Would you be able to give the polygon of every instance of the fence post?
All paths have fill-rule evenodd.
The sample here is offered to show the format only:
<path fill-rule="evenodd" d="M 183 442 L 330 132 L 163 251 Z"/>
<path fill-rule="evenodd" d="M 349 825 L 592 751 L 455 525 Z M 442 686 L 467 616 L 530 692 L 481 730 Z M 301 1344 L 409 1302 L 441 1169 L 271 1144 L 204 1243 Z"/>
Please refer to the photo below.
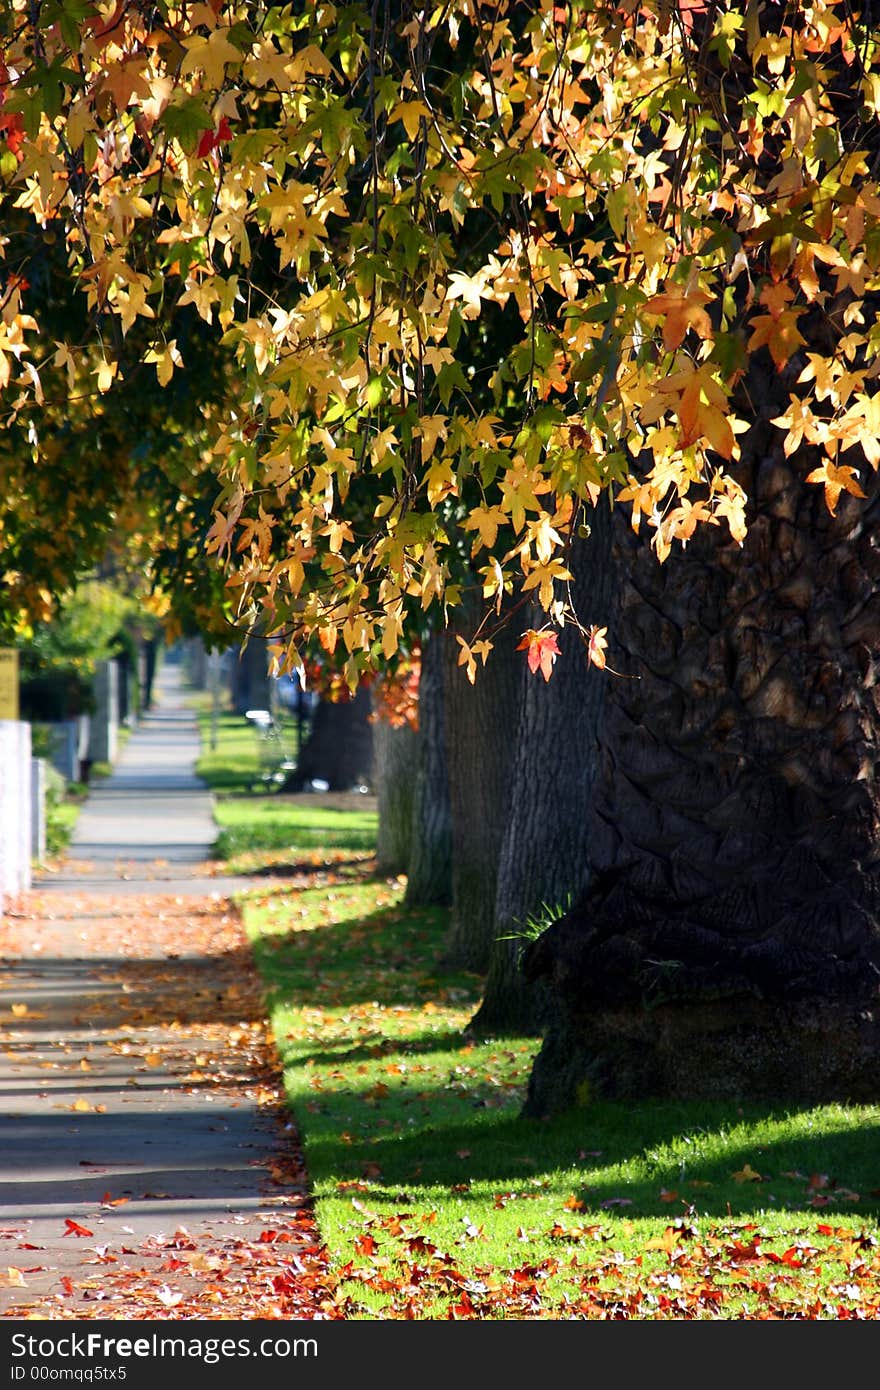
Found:
<path fill-rule="evenodd" d="M 31 885 L 31 730 L 29 722 L 14 720 L 0 720 L 0 908 L 5 897 L 27 890 Z"/>
<path fill-rule="evenodd" d="M 46 805 L 47 761 L 43 758 L 31 758 L 31 859 L 41 864 L 46 858 Z"/>

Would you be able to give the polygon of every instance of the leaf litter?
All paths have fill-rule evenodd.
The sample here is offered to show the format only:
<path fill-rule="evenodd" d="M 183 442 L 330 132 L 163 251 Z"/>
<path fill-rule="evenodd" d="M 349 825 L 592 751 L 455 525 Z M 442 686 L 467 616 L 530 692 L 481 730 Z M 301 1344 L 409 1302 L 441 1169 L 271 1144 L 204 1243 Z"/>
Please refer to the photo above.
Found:
<path fill-rule="evenodd" d="M 46 1090 L 37 1094 L 48 1111 L 66 1110 L 96 1138 L 92 1154 L 85 1139 L 69 1166 L 100 1183 L 94 1199 L 59 1217 L 38 1244 L 28 1238 L 32 1222 L 11 1222 L 0 1230 L 0 1316 L 11 1318 L 96 1319 L 326 1319 L 340 1316 L 314 1215 L 297 1135 L 284 1106 L 278 1060 L 264 1016 L 262 995 L 238 915 L 221 893 L 202 898 L 161 895 L 90 895 L 85 888 L 63 893 L 35 891 L 18 899 L 15 913 L 0 922 L 0 947 L 5 983 L 17 1007 L 0 1009 L 0 1062 L 13 1073 L 29 1062 L 47 1073 Z M 183 1209 L 177 1226 L 143 1233 L 143 1202 L 156 1202 L 158 1212 L 170 1197 L 185 1209 L 181 1194 L 141 1187 L 143 1161 L 97 1157 L 100 1125 L 112 1125 L 129 1093 L 142 1107 L 157 1092 L 166 1104 L 156 1108 L 155 1126 L 163 1126 L 178 1094 L 251 1111 L 266 1156 L 253 1160 L 253 1201 L 245 1216 L 227 1211 L 187 1222 Z M 39 1024 L 48 1012 L 23 996 L 44 990 L 52 970 L 69 984 L 59 1017 Z M 222 1135 L 222 1120 L 208 1128 Z"/>

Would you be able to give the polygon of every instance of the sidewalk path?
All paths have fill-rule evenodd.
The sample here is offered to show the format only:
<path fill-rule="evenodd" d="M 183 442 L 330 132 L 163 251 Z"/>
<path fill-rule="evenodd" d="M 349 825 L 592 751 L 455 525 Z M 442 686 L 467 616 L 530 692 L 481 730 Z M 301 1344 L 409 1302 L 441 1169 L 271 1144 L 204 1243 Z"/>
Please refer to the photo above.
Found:
<path fill-rule="evenodd" d="M 179 894 L 222 892 L 228 894 L 251 885 L 246 879 L 223 878 L 220 884 L 214 883 L 210 855 L 217 831 L 212 814 L 212 796 L 193 770 L 200 748 L 197 719 L 183 703 L 180 667 L 165 664 L 156 679 L 156 705 L 130 735 L 110 777 L 94 786 L 78 818 L 65 864 L 60 872 L 43 878 L 39 886 L 45 890 L 82 888 L 87 884 L 90 892 L 143 892 L 145 883 Z"/>
<path fill-rule="evenodd" d="M 0 1316 L 66 1318 L 237 1318 L 334 1316 L 325 1294 L 325 1270 L 294 1134 L 282 1106 L 276 1055 L 265 1023 L 262 996 L 227 881 L 211 878 L 206 862 L 215 833 L 209 795 L 191 770 L 199 748 L 195 720 L 180 704 L 178 671 L 165 666 L 157 707 L 133 733 L 112 777 L 91 793 L 82 811 L 66 872 L 42 879 L 0 923 Z"/>

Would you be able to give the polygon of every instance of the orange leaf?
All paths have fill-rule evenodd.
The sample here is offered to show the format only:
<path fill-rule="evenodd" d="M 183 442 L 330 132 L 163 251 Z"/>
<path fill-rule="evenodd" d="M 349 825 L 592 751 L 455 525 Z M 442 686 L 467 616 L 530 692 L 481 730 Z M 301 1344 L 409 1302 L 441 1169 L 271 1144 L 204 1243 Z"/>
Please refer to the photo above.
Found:
<path fill-rule="evenodd" d="M 540 669 L 545 681 L 549 681 L 556 658 L 559 654 L 556 631 L 546 628 L 539 630 L 529 629 L 522 635 L 522 639 L 515 650 L 526 650 L 529 670 L 533 675 Z"/>
<path fill-rule="evenodd" d="M 607 627 L 601 628 L 593 624 L 588 631 L 588 661 L 600 670 L 605 669 L 606 663 L 605 649 L 608 647 L 606 639 Z"/>
<path fill-rule="evenodd" d="M 712 297 L 704 291 L 695 291 L 688 295 L 673 291 L 655 295 L 644 304 L 643 309 L 646 313 L 663 317 L 662 332 L 664 347 L 670 352 L 680 346 L 690 328 L 694 329 L 701 338 L 711 337 L 712 331 L 711 321 L 704 306 Z"/>
<path fill-rule="evenodd" d="M 857 480 L 857 471 L 849 465 L 836 465 L 827 459 L 821 466 L 806 476 L 807 483 L 824 484 L 826 504 L 830 513 L 834 514 L 841 492 L 846 491 L 859 498 L 866 497 Z"/>

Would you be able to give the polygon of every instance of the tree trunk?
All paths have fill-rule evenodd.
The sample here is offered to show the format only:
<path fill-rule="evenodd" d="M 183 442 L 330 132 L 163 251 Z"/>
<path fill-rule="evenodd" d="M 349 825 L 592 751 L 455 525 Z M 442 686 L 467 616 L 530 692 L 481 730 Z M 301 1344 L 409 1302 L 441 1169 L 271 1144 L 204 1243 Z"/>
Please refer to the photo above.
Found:
<path fill-rule="evenodd" d="M 352 699 L 333 702 L 321 699 L 315 710 L 309 735 L 300 751 L 296 768 L 285 781 L 283 790 L 289 792 L 303 791 L 314 780 L 326 781 L 330 791 L 347 791 L 357 786 L 371 785 L 373 776 L 373 730 L 369 718 L 371 701 L 368 687 L 360 686 Z"/>
<path fill-rule="evenodd" d="M 479 972 L 487 970 L 493 937 L 498 863 L 505 820 L 508 815 L 523 666 L 523 656 L 515 652 L 516 638 L 509 626 L 501 632 L 484 668 L 480 668 L 473 686 L 467 680 L 464 667 L 458 666 L 457 633 L 470 640 L 478 621 L 473 608 L 458 612 L 455 625 L 446 630 L 444 645 L 444 678 L 450 802 L 452 813 L 452 920 L 447 945 L 447 960 L 453 965 Z"/>
<path fill-rule="evenodd" d="M 470 1027 L 477 1032 L 538 1032 L 548 1008 L 548 991 L 527 980 L 519 967 L 529 925 L 558 918 L 585 887 L 589 873 L 589 816 L 598 762 L 597 725 L 608 677 L 590 665 L 580 636 L 570 627 L 561 634 L 560 651 L 549 683 L 526 671 L 511 790 L 500 855 L 495 911 L 495 927 L 484 999 Z M 574 605 L 582 623 L 609 624 L 612 598 L 611 516 L 604 498 L 592 515 L 590 539 L 574 540 L 569 559 Z"/>
<path fill-rule="evenodd" d="M 537 1115 L 570 1104 L 589 1090 L 607 1095 L 745 1095 L 802 1100 L 875 1099 L 880 1091 L 880 966 L 877 767 L 880 743 L 875 660 L 880 634 L 880 489 L 876 475 L 863 469 L 866 502 L 844 495 L 831 517 L 819 488 L 805 485 L 802 478 L 818 461 L 810 448 L 784 458 L 782 433 L 767 423 L 780 409 L 799 369 L 795 363 L 783 378 L 750 373 L 749 395 L 759 418 L 755 451 L 742 461 L 742 481 L 756 509 L 743 551 L 709 527 L 661 567 L 621 517 L 615 533 L 625 572 L 622 613 L 612 632 L 611 664 L 634 679 L 610 679 L 606 693 L 601 762 L 590 828 L 591 886 L 568 914 L 525 953 L 528 976 L 550 981 L 555 1017 L 532 1075 L 528 1109 Z"/>
<path fill-rule="evenodd" d="M 406 901 L 410 905 L 450 904 L 452 897 L 451 858 L 452 835 L 443 687 L 443 635 L 435 632 L 422 645 L 419 690 L 419 747 Z"/>
<path fill-rule="evenodd" d="M 395 727 L 381 718 L 373 722 L 374 774 L 378 805 L 377 870 L 388 875 L 404 873 L 410 863 L 419 751 L 419 737 L 416 730 L 408 726 Z"/>
<path fill-rule="evenodd" d="M 232 699 L 236 713 L 243 715 L 250 709 L 270 709 L 270 691 L 268 669 L 267 644 L 265 638 L 255 634 L 239 649 L 231 669 Z"/>

